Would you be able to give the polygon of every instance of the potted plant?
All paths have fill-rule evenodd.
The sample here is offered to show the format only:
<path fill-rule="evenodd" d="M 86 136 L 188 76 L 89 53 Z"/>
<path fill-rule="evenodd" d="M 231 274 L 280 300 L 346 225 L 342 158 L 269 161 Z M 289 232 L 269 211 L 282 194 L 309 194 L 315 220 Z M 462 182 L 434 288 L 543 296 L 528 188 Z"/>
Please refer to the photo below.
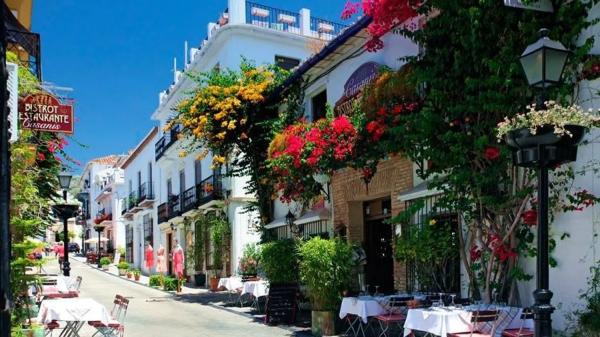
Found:
<path fill-rule="evenodd" d="M 284 239 L 267 243 L 262 245 L 260 253 L 260 265 L 271 285 L 276 284 L 297 284 L 299 279 L 298 270 L 298 263 L 299 265 L 297 246 L 297 242 L 292 239 Z"/>
<path fill-rule="evenodd" d="M 140 269 L 134 269 L 133 272 L 133 274 L 135 281 L 139 281 L 140 279 L 141 273 Z"/>
<path fill-rule="evenodd" d="M 103 270 L 108 270 L 109 265 L 111 264 L 111 260 L 107 257 L 102 257 L 100 260 L 100 264 Z"/>
<path fill-rule="evenodd" d="M 238 272 L 245 278 L 255 278 L 257 275 L 258 264 L 260 253 L 259 245 L 253 244 L 247 244 L 244 248 L 242 256 L 239 262 Z"/>
<path fill-rule="evenodd" d="M 351 245 L 338 239 L 328 240 L 316 237 L 299 246 L 300 264 L 299 268 L 301 281 L 306 285 L 312 309 L 312 332 L 314 336 L 322 336 L 335 335 L 335 317 L 341 301 L 343 291 L 347 288 L 354 263 Z"/>
<path fill-rule="evenodd" d="M 119 276 L 124 276 L 127 274 L 128 274 L 129 265 L 127 262 L 123 261 L 117 265 Z"/>
<path fill-rule="evenodd" d="M 210 273 L 210 280 L 209 278 L 210 286 L 210 290 L 214 292 L 218 291 L 218 286 L 220 275 L 220 271 L 216 269 L 214 270 L 210 270 L 209 275 Z"/>
<path fill-rule="evenodd" d="M 512 118 L 507 118 L 498 124 L 498 131 L 497 136 L 499 140 L 504 139 L 507 145 L 514 150 L 513 158 L 516 165 L 523 166 L 537 166 L 540 160 L 545 160 L 548 166 L 552 166 L 576 160 L 577 146 L 585 133 L 590 127 L 597 126 L 600 120 L 580 107 L 575 105 L 564 107 L 553 101 L 548 101 L 544 109 L 536 109 L 535 105 L 529 106 L 529 111 Z M 545 152 L 540 154 L 540 149 Z"/>

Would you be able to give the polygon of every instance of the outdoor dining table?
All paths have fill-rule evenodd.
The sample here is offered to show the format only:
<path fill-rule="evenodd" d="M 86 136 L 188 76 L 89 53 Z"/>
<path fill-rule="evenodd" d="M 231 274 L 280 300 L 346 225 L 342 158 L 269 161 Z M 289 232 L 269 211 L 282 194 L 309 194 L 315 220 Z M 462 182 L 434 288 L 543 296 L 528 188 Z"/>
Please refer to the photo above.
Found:
<path fill-rule="evenodd" d="M 243 285 L 241 277 L 236 277 L 232 276 L 232 277 L 225 278 L 221 278 L 219 281 L 218 286 L 219 290 L 221 288 L 225 288 L 226 290 L 233 291 L 243 288 Z"/>
<path fill-rule="evenodd" d="M 469 306 L 465 308 L 437 307 L 413 309 L 409 309 L 407 315 L 404 325 L 404 337 L 409 336 L 413 330 L 425 332 L 438 336 L 446 337 L 447 333 L 457 333 L 470 331 L 472 326 L 471 321 L 473 310 L 492 310 L 495 308 L 490 306 L 484 307 Z M 533 320 L 527 320 L 523 322 L 520 317 L 522 312 L 522 308 L 508 307 L 496 307 L 495 309 L 499 311 L 499 317 L 496 324 L 496 336 L 499 337 L 504 329 L 519 329 L 523 323 L 525 328 L 533 328 Z M 491 333 L 491 326 L 488 324 L 483 324 L 477 328 L 486 333 Z"/>
<path fill-rule="evenodd" d="M 252 307 L 256 307 L 256 309 L 260 311 L 258 299 L 261 297 L 268 296 L 269 290 L 269 283 L 263 280 L 258 281 L 248 281 L 243 283 L 242 292 L 241 290 L 240 298 L 246 294 L 250 294 L 253 298 Z"/>
<path fill-rule="evenodd" d="M 79 332 L 86 322 L 93 321 L 99 321 L 107 326 L 111 318 L 107 309 L 100 303 L 90 298 L 73 298 L 69 299 L 58 299 L 50 301 L 44 301 L 41 303 L 37 318 L 37 321 L 44 324 L 48 324 L 54 321 L 66 322 L 66 325 L 60 337 L 80 337 Z"/>

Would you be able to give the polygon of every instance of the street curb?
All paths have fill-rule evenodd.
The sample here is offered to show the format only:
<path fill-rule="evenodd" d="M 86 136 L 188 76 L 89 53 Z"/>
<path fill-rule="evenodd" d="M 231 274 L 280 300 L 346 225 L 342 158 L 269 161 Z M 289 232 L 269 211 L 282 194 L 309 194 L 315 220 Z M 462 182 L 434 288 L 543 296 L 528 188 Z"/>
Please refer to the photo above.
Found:
<path fill-rule="evenodd" d="M 114 277 L 118 279 L 122 280 L 138 285 L 151 289 L 159 291 L 172 296 L 172 297 L 176 297 L 177 295 L 173 292 L 166 291 L 158 288 L 152 287 L 143 283 L 137 282 L 137 281 L 126 278 L 120 276 L 110 272 L 94 266 L 91 266 L 90 264 L 77 260 L 75 261 L 77 261 L 84 265 L 85 265 L 91 269 L 101 272 Z"/>

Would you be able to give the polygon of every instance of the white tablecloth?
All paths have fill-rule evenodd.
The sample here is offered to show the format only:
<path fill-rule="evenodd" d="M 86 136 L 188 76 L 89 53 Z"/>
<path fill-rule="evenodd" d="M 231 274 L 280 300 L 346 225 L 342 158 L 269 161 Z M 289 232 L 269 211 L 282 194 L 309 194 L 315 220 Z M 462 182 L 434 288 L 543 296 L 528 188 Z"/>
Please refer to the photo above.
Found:
<path fill-rule="evenodd" d="M 268 295 L 269 289 L 268 283 L 265 281 L 250 281 L 243 283 L 242 294 L 241 292 L 242 295 L 246 294 L 250 294 L 257 298 Z"/>
<path fill-rule="evenodd" d="M 59 292 L 64 293 L 68 292 L 71 290 L 76 290 L 72 288 L 75 286 L 76 279 L 74 278 L 59 275 L 59 276 L 56 277 L 56 288 L 57 288 Z"/>
<path fill-rule="evenodd" d="M 228 278 L 222 278 L 220 279 L 218 284 L 218 288 L 222 287 L 228 290 L 232 291 L 243 288 L 242 278 L 238 277 L 230 277 Z"/>
<path fill-rule="evenodd" d="M 361 318 L 364 323 L 367 323 L 369 317 L 380 315 L 386 313 L 386 311 L 379 302 L 386 300 L 383 298 L 377 298 L 370 296 L 362 296 L 360 297 L 347 297 L 343 298 L 339 314 L 339 316 L 342 320 L 347 314 L 352 314 L 357 316 Z"/>
<path fill-rule="evenodd" d="M 412 330 L 427 332 L 439 336 L 445 337 L 447 333 L 454 333 L 467 332 L 471 330 L 471 323 L 472 312 L 461 309 L 435 308 L 428 309 L 409 309 L 404 326 L 404 337 L 408 336 Z M 520 318 L 522 309 L 506 307 L 507 308 L 499 308 L 500 314 L 496 330 L 496 336 L 500 336 L 503 329 L 516 328 L 520 328 L 523 322 Z M 527 320 L 524 326 L 528 328 L 533 328 L 533 321 Z M 480 326 L 481 331 L 490 333 L 491 328 L 486 326 Z"/>
<path fill-rule="evenodd" d="M 64 299 L 46 300 L 41 303 L 40 309 L 36 321 L 47 324 L 53 321 L 82 322 L 93 321 L 99 321 L 106 325 L 110 322 L 110 314 L 105 307 L 93 299 L 87 298 L 74 298 L 70 299 Z"/>

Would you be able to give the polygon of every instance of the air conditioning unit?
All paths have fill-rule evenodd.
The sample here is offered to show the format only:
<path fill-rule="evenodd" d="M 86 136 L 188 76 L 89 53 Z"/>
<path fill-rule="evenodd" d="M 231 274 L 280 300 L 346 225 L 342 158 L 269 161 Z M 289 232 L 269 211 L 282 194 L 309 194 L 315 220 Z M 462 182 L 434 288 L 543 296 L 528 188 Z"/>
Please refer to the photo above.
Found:
<path fill-rule="evenodd" d="M 18 103 L 19 94 L 18 89 L 18 65 L 10 62 L 6 62 L 6 66 L 8 74 L 7 88 L 9 96 L 7 103 L 8 110 L 9 134 L 9 142 L 14 143 L 18 138 L 18 124 L 19 120 Z"/>

